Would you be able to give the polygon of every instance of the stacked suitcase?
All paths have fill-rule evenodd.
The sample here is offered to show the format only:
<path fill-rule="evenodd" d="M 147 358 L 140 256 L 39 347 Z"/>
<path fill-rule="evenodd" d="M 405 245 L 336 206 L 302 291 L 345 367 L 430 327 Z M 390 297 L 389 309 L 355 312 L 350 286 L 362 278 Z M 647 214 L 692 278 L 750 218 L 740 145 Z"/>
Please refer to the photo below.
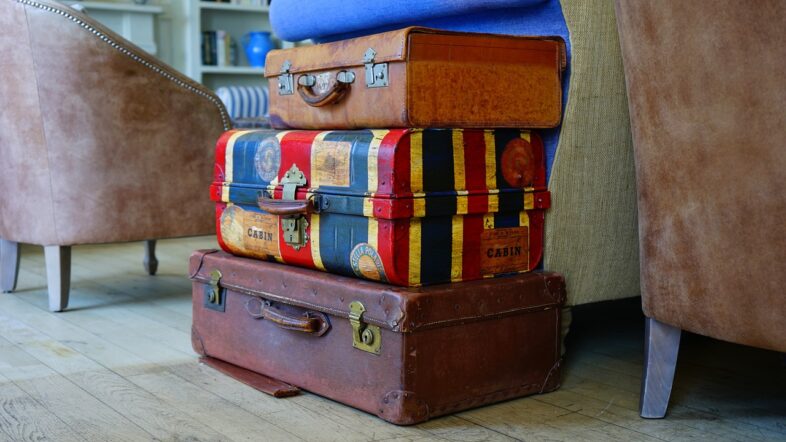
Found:
<path fill-rule="evenodd" d="M 341 42 L 270 52 L 265 70 L 271 85 L 271 121 L 279 130 L 229 131 L 218 141 L 211 197 L 217 204 L 216 223 L 221 252 L 197 251 L 190 260 L 194 285 L 194 348 L 217 366 L 273 394 L 284 395 L 300 387 L 365 410 L 397 424 L 417 423 L 439 415 L 523 395 L 553 390 L 559 386 L 559 314 L 565 295 L 562 277 L 549 272 L 531 272 L 541 260 L 544 214 L 551 201 L 546 187 L 543 145 L 535 129 L 558 126 L 561 113 L 561 73 L 565 66 L 564 44 L 558 39 L 497 36 L 410 28 Z"/>

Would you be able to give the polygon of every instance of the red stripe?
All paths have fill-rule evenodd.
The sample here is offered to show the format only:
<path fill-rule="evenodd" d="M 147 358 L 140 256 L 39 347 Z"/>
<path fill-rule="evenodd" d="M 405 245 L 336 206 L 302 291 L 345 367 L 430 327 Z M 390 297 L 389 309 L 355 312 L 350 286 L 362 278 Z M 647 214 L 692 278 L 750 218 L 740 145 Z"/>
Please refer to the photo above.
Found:
<path fill-rule="evenodd" d="M 391 226 L 392 232 L 391 236 L 386 238 L 380 236 L 378 244 L 385 268 L 389 283 L 397 285 L 408 286 L 409 256 L 409 219 L 397 219 L 399 220 L 386 221 L 380 220 L 379 229 L 381 234 L 383 223 Z M 386 255 L 389 257 L 390 261 L 385 260 Z M 392 266 L 388 267 L 388 262 L 392 262 Z"/>
<path fill-rule="evenodd" d="M 402 178 L 406 178 L 404 183 L 408 190 L 409 172 L 409 160 L 403 168 L 400 159 L 403 150 L 407 150 L 407 159 L 409 155 L 409 131 L 406 129 L 391 129 L 383 139 L 378 150 L 377 172 L 378 180 L 377 193 L 383 194 L 402 193 L 401 185 Z M 406 168 L 406 177 L 401 173 Z"/>
<path fill-rule="evenodd" d="M 315 138 L 320 132 L 316 131 L 293 131 L 285 135 L 281 141 L 281 162 L 278 177 L 280 181 L 293 164 L 306 175 L 307 184 L 311 184 L 311 147 Z M 307 242 L 305 246 L 297 250 L 284 242 L 283 227 L 279 223 L 279 247 L 282 257 L 286 263 L 312 268 L 316 267 L 311 254 L 311 241 Z M 310 237 L 311 225 L 311 216 L 307 217 L 309 224 L 307 231 Z M 276 192 L 275 198 L 281 198 L 280 190 Z"/>
<path fill-rule="evenodd" d="M 486 189 L 485 140 L 483 130 L 463 130 L 464 150 L 465 178 L 466 189 L 471 190 L 482 189 Z"/>
<path fill-rule="evenodd" d="M 532 270 L 537 266 L 541 259 L 543 254 L 543 242 L 544 210 L 532 210 L 528 211 L 530 227 L 529 228 L 529 252 L 530 256 L 529 263 L 530 265 L 528 270 Z"/>
<path fill-rule="evenodd" d="M 544 146 L 541 137 L 535 132 L 530 132 L 530 142 L 536 166 L 536 170 L 533 183 L 535 187 L 546 186 L 546 176 L 545 159 Z"/>
<path fill-rule="evenodd" d="M 378 249 L 377 251 L 382 262 L 386 277 L 390 282 L 390 279 L 397 279 L 397 275 L 394 260 L 394 250 L 393 246 L 394 238 L 394 228 L 395 222 L 390 220 L 386 220 L 380 219 L 378 223 L 377 243 Z"/>
<path fill-rule="evenodd" d="M 215 152 L 214 181 L 218 183 L 221 183 L 225 181 L 225 174 L 226 148 L 230 137 L 238 131 L 234 130 L 229 130 L 231 131 L 224 132 L 217 141 Z"/>
<path fill-rule="evenodd" d="M 483 215 L 468 215 L 463 217 L 463 232 L 464 236 L 463 241 L 462 270 L 462 280 L 478 279 L 482 277 L 480 270 L 481 242 L 481 237 L 483 230 Z"/>

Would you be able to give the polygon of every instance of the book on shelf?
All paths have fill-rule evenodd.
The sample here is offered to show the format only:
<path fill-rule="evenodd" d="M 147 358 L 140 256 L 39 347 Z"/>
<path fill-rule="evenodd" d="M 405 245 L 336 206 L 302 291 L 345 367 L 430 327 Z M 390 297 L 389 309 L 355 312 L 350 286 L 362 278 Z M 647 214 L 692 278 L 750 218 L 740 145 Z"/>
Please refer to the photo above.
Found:
<path fill-rule="evenodd" d="M 238 45 L 228 32 L 221 30 L 213 31 L 202 31 L 202 64 L 208 66 L 216 66 L 220 67 L 227 66 L 236 66 L 238 63 Z"/>

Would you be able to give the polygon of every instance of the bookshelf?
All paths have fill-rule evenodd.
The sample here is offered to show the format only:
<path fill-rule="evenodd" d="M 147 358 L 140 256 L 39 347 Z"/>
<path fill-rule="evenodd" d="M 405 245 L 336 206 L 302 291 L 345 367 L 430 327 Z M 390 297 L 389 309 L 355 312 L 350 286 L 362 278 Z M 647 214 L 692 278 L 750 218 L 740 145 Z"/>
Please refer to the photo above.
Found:
<path fill-rule="evenodd" d="M 213 90 L 226 85 L 266 85 L 263 68 L 249 67 L 241 41 L 244 35 L 252 31 L 271 31 L 268 13 L 269 9 L 267 5 L 259 6 L 191 0 L 189 14 L 191 18 L 189 24 L 190 48 L 187 55 L 189 68 L 188 74 L 195 80 L 204 84 Z M 237 44 L 238 52 L 238 66 L 233 66 L 202 65 L 202 31 L 225 30 Z M 281 42 L 274 37 L 275 47 L 281 47 Z"/>

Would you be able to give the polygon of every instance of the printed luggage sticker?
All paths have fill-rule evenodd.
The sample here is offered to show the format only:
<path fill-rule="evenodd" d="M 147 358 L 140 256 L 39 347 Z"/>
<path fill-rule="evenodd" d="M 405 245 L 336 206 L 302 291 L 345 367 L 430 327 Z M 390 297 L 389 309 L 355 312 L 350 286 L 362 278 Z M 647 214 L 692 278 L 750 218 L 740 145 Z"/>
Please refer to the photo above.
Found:
<path fill-rule="evenodd" d="M 387 278 L 385 274 L 384 267 L 378 252 L 370 245 L 364 242 L 356 245 L 351 252 L 350 257 L 351 266 L 355 274 L 360 277 L 377 281 L 387 282 Z"/>
<path fill-rule="evenodd" d="M 315 188 L 322 186 L 350 187 L 350 179 L 350 163 L 352 143 L 347 141 L 328 141 L 318 138 L 312 142 L 311 152 L 312 166 L 310 187 Z"/>
<path fill-rule="evenodd" d="M 529 269 L 529 230 L 528 226 L 491 229 L 484 230 L 481 235 L 481 273 L 485 275 L 499 274 L 519 271 Z"/>
<path fill-rule="evenodd" d="M 240 252 L 254 257 L 265 258 L 279 256 L 279 220 L 277 216 L 259 212 L 247 211 L 233 205 L 226 208 L 221 216 L 221 233 L 223 241 L 234 251 Z"/>

